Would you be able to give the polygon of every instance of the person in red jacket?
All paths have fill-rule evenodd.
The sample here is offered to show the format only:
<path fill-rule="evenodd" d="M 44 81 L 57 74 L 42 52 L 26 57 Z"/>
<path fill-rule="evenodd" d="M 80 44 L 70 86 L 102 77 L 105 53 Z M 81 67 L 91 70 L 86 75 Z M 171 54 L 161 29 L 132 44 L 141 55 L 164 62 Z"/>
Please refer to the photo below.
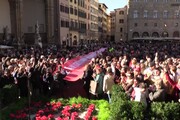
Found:
<path fill-rule="evenodd" d="M 179 94 L 178 96 L 179 92 L 180 89 L 178 88 L 180 88 L 178 83 L 173 81 L 170 77 L 168 72 L 166 72 L 165 75 L 165 77 L 168 82 L 173 88 L 173 92 L 172 93 L 168 98 L 169 99 L 177 102 L 179 98 Z"/>

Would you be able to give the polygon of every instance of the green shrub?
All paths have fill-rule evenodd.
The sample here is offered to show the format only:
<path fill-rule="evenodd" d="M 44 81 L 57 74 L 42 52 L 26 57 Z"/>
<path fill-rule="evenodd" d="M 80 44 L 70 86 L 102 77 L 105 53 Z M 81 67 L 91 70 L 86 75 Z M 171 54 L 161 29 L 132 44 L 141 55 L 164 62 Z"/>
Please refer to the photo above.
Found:
<path fill-rule="evenodd" d="M 110 107 L 110 120 L 128 120 L 131 114 L 130 115 L 131 105 L 130 106 L 129 101 L 118 100 L 118 101 L 112 103 Z"/>
<path fill-rule="evenodd" d="M 155 119 L 162 120 L 170 120 L 168 119 L 175 120 L 179 120 L 180 118 L 180 105 L 179 103 L 169 102 L 168 103 L 162 102 L 155 102 L 151 104 L 151 115 L 150 115 L 152 120 L 157 120 Z"/>
<path fill-rule="evenodd" d="M 7 85 L 2 88 L 1 94 L 1 98 L 3 106 L 6 106 L 11 103 L 16 101 L 18 98 L 18 89 L 16 85 L 10 85 L 12 84 L 8 85 Z"/>
<path fill-rule="evenodd" d="M 120 92 L 116 94 L 111 96 L 112 102 L 113 104 L 113 102 L 117 102 L 119 99 L 124 101 L 129 100 L 129 98 L 126 93 L 122 92 Z"/>
<path fill-rule="evenodd" d="M 113 85 L 112 90 L 112 94 L 116 95 L 117 93 L 121 92 L 125 92 L 122 86 L 118 85 Z"/>
<path fill-rule="evenodd" d="M 108 119 L 113 120 L 119 120 L 126 119 L 129 113 L 128 114 L 128 109 L 130 109 L 128 102 L 127 96 L 124 91 L 122 87 L 118 85 L 114 85 L 112 88 L 112 94 L 111 99 L 112 97 L 112 102 L 110 106 L 110 118 Z"/>
<path fill-rule="evenodd" d="M 99 100 L 98 103 L 99 104 L 95 106 L 97 106 L 99 110 L 98 115 L 98 120 L 109 120 L 110 112 L 110 103 L 109 105 L 108 101 L 104 100 Z"/>
<path fill-rule="evenodd" d="M 110 120 L 139 120 L 144 119 L 144 116 L 145 108 L 141 103 L 137 102 L 130 101 L 128 96 L 124 91 L 122 87 L 118 85 L 114 85 L 112 91 L 112 103 L 110 105 Z"/>
<path fill-rule="evenodd" d="M 50 101 L 50 98 L 46 96 L 42 95 L 40 95 L 35 97 L 33 96 L 30 97 L 31 101 L 38 102 L 40 101 L 44 103 Z"/>
<path fill-rule="evenodd" d="M 74 97 L 69 99 L 69 103 L 70 105 L 74 104 L 78 104 L 78 103 L 82 104 L 84 108 L 87 108 L 89 104 L 89 99 L 83 98 L 79 96 L 80 97 L 75 98 L 77 97 Z"/>
<path fill-rule="evenodd" d="M 69 104 L 69 100 L 68 99 L 60 98 L 52 98 L 50 102 L 58 102 L 58 101 L 62 103 L 64 105 Z"/>
<path fill-rule="evenodd" d="M 145 118 L 145 107 L 142 103 L 133 101 L 128 102 L 131 104 L 131 112 L 132 116 L 131 120 L 141 120 Z"/>
<path fill-rule="evenodd" d="M 124 100 L 129 100 L 129 97 L 128 96 L 124 91 L 122 87 L 123 86 L 115 85 L 112 87 L 112 94 L 111 99 L 112 97 L 112 103 L 118 101 L 119 99 Z"/>
<path fill-rule="evenodd" d="M 0 114 L 1 112 L 0 116 L 1 120 L 9 120 L 9 115 L 10 113 L 14 113 L 18 110 L 22 110 L 28 103 L 28 100 L 24 98 L 23 98 L 19 100 L 14 103 L 10 104 L 7 108 L 5 108 L 2 110 L 1 110 Z"/>
<path fill-rule="evenodd" d="M 163 102 L 156 102 L 152 103 L 149 110 L 150 114 L 149 114 L 148 118 L 145 118 L 145 108 L 143 104 L 139 102 L 130 101 L 127 96 L 121 88 L 121 86 L 119 86 L 115 85 L 114 89 L 112 96 L 112 103 L 110 104 L 105 100 L 90 100 L 85 98 L 79 97 L 75 97 L 68 99 L 59 98 L 57 99 L 51 99 L 51 102 L 55 102 L 60 101 L 63 105 L 67 105 L 78 104 L 78 103 L 82 104 L 84 108 L 86 108 L 91 104 L 95 104 L 96 108 L 97 111 L 93 112 L 93 116 L 95 116 L 100 120 L 142 120 L 146 119 L 150 120 L 170 120 L 168 119 L 175 120 L 179 120 L 180 116 L 180 104 L 178 103 L 171 102 L 167 103 Z M 28 100 L 26 99 L 21 99 L 17 101 L 16 102 L 16 103 L 11 104 L 5 109 L 1 111 L 0 118 L 2 120 L 7 120 L 9 119 L 9 115 L 10 113 L 14 113 L 15 111 L 20 110 L 26 106 L 27 106 Z M 38 98 L 31 98 L 35 101 L 38 100 L 42 101 L 42 99 L 46 101 L 50 98 L 46 98 L 40 97 Z"/>

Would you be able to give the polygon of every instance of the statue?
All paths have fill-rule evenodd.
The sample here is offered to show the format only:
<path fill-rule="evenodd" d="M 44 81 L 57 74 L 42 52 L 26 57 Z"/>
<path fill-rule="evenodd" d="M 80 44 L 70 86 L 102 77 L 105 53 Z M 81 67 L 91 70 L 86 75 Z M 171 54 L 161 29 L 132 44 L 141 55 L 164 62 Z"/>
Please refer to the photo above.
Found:
<path fill-rule="evenodd" d="M 7 26 L 3 28 L 3 40 L 5 43 L 9 40 L 8 27 L 9 26 Z"/>
<path fill-rule="evenodd" d="M 38 34 L 39 34 L 39 27 L 38 20 L 35 26 L 35 33 Z"/>
<path fill-rule="evenodd" d="M 40 46 L 42 49 L 42 44 L 41 37 L 39 33 L 39 27 L 38 20 L 35 26 L 35 44 Z"/>

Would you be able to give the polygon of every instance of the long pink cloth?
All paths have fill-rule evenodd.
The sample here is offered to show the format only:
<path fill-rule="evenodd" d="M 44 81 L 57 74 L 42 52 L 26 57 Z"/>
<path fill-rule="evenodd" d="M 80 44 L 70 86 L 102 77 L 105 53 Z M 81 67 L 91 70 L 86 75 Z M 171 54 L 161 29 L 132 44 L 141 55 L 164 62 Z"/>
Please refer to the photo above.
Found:
<path fill-rule="evenodd" d="M 90 62 L 92 58 L 94 58 L 101 53 L 105 51 L 106 48 L 102 48 L 94 52 L 92 52 L 88 54 L 83 56 L 79 56 L 72 59 L 66 62 L 63 66 L 63 68 L 67 70 L 68 71 L 69 71 L 68 75 L 64 78 L 65 80 L 70 81 L 76 81 L 83 77 L 84 67 L 86 65 Z"/>

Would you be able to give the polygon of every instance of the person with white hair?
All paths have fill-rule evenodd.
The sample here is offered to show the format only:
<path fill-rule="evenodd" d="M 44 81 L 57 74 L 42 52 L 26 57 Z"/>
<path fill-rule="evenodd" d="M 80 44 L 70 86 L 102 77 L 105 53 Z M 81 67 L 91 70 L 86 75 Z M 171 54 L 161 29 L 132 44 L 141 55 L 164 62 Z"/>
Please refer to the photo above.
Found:
<path fill-rule="evenodd" d="M 162 81 L 159 81 L 155 82 L 155 91 L 151 92 L 149 95 L 149 97 L 150 101 L 154 101 L 159 102 L 165 101 L 165 90 L 163 88 L 163 82 Z"/>
<path fill-rule="evenodd" d="M 147 104 L 148 92 L 146 84 L 143 82 L 142 81 L 139 85 L 139 87 L 134 87 L 134 98 L 135 96 L 134 101 L 135 101 L 143 103 L 146 108 L 147 106 Z"/>
<path fill-rule="evenodd" d="M 106 71 L 106 75 L 104 76 L 103 85 L 103 91 L 106 95 L 107 94 L 109 102 L 110 104 L 111 102 L 111 96 L 112 86 L 115 84 L 114 81 L 115 76 L 112 71 L 112 68 L 108 67 Z"/>

